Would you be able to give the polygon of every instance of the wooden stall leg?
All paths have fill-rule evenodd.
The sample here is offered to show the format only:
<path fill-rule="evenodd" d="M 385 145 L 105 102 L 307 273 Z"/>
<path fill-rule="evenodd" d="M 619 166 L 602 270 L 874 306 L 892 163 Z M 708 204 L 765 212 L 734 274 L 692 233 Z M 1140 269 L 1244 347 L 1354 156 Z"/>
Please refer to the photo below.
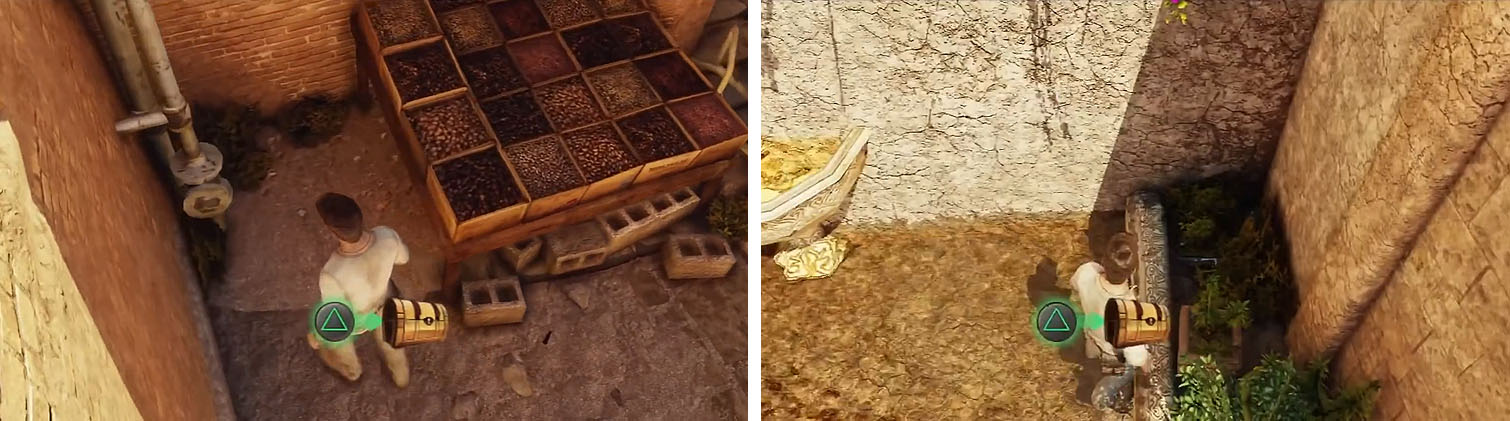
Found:
<path fill-rule="evenodd" d="M 461 262 L 452 262 L 448 260 L 443 273 L 441 289 L 440 293 L 442 297 L 449 302 L 456 304 L 460 309 L 460 290 L 458 283 L 462 269 Z"/>

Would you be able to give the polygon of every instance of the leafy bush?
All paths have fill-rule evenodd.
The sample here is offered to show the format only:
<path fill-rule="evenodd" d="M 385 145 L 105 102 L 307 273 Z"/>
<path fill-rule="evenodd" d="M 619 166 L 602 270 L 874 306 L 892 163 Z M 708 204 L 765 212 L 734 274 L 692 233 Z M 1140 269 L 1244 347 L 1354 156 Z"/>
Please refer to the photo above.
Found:
<path fill-rule="evenodd" d="M 1298 371 L 1289 359 L 1271 355 L 1265 357 L 1262 364 L 1241 378 L 1234 381 L 1226 376 L 1208 355 L 1183 363 L 1178 370 L 1180 391 L 1176 397 L 1175 420 L 1211 421 L 1216 420 L 1327 420 L 1348 421 L 1369 419 L 1380 384 L 1376 381 L 1357 387 L 1347 388 L 1335 396 L 1328 392 L 1326 384 L 1328 359 L 1319 360 L 1306 369 Z"/>
<path fill-rule="evenodd" d="M 279 129 L 298 147 L 314 147 L 326 142 L 342 131 L 349 109 L 348 100 L 325 95 L 316 95 L 303 98 L 287 107 L 279 113 L 278 120 Z"/>
<path fill-rule="evenodd" d="M 1232 420 L 1234 415 L 1233 397 L 1228 388 L 1225 376 L 1209 356 L 1201 356 L 1200 358 L 1183 364 L 1178 369 L 1180 393 L 1176 396 L 1176 411 L 1173 418 L 1177 421 L 1219 421 Z"/>
<path fill-rule="evenodd" d="M 724 196 L 716 199 L 710 204 L 708 219 L 709 225 L 715 230 L 731 240 L 743 239 L 746 234 L 747 218 L 747 202 L 745 198 Z"/>
<path fill-rule="evenodd" d="M 234 105 L 225 108 L 195 105 L 193 124 L 197 136 L 200 140 L 215 145 L 223 155 L 224 161 L 221 174 L 237 188 L 254 189 L 266 178 L 272 167 L 273 159 L 272 155 L 256 143 L 255 136 L 256 130 L 262 122 L 261 116 L 254 106 Z"/>
<path fill-rule="evenodd" d="M 1213 271 L 1204 271 L 1201 276 L 1202 282 L 1192 313 L 1194 323 L 1199 336 L 1212 337 L 1221 335 L 1233 328 L 1247 328 L 1252 320 L 1250 313 L 1248 300 L 1239 299 L 1231 290 L 1231 286 L 1226 285 L 1226 279 L 1220 274 Z"/>
<path fill-rule="evenodd" d="M 217 283 L 222 280 L 225 270 L 227 256 L 226 251 L 226 233 L 213 220 L 191 218 L 186 216 L 181 218 L 191 257 L 202 286 Z"/>

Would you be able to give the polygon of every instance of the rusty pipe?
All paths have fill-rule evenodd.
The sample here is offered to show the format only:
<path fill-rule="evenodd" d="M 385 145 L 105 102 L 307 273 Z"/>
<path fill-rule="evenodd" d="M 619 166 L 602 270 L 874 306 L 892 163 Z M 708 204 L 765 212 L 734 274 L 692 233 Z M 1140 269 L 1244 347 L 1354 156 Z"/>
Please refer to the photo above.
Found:
<path fill-rule="evenodd" d="M 143 67 L 130 25 L 130 15 L 125 6 L 124 0 L 92 0 L 95 16 L 107 47 L 126 92 L 134 119 L 157 112 L 158 104 L 149 79 Z M 171 140 L 165 130 L 148 130 L 144 135 L 159 155 L 163 165 L 168 165 L 175 151 Z M 121 128 L 118 122 L 117 129 Z"/>
<path fill-rule="evenodd" d="M 137 46 L 146 66 L 146 72 L 154 83 L 158 100 L 162 107 L 162 111 L 168 120 L 168 130 L 176 136 L 184 158 L 190 161 L 194 161 L 202 159 L 196 134 L 193 129 L 190 108 L 183 96 L 173 71 L 154 13 L 148 0 L 125 0 L 137 37 Z"/>

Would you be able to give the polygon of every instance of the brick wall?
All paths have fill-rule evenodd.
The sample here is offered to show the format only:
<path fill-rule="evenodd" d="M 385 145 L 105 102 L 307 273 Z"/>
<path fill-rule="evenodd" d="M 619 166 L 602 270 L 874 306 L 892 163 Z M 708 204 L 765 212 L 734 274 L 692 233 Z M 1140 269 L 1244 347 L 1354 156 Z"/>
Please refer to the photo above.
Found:
<path fill-rule="evenodd" d="M 5 275 L 0 278 L 0 352 L 0 389 L 7 393 L 0 401 L 0 418 L 20 420 L 45 419 L 107 419 L 138 420 L 143 419 L 130 395 L 72 278 L 67 271 L 50 227 L 32 200 L 19 145 L 8 123 L 0 121 L 0 217 L 3 230 L 0 234 L 0 268 L 5 268 Z"/>
<path fill-rule="evenodd" d="M 301 96 L 320 93 L 347 94 L 356 87 L 355 43 L 351 35 L 349 17 L 358 0 L 275 0 L 253 1 L 197 0 L 154 0 L 152 5 L 175 72 L 185 96 L 194 102 L 221 103 L 233 102 L 258 105 L 265 111 L 271 111 Z M 88 0 L 74 0 L 88 18 L 92 14 Z M 91 17 L 87 26 L 97 31 Z"/>
<path fill-rule="evenodd" d="M 1292 353 L 1302 361 L 1338 350 L 1337 371 L 1343 384 L 1379 379 L 1384 387 L 1378 408 L 1381 419 L 1488 419 L 1507 410 L 1504 402 L 1487 397 L 1503 388 L 1491 375 L 1510 371 L 1510 361 L 1502 350 L 1510 324 L 1501 312 L 1510 302 L 1502 279 L 1510 268 L 1510 245 L 1501 234 L 1510 227 L 1510 186 L 1503 186 L 1510 143 L 1510 124 L 1502 114 L 1502 104 L 1510 94 L 1510 68 L 1497 53 L 1510 49 L 1510 4 L 1487 2 L 1330 2 L 1325 5 L 1271 174 L 1271 188 L 1284 214 L 1301 300 L 1300 311 L 1291 325 L 1288 340 Z"/>
<path fill-rule="evenodd" d="M 62 1 L 0 1 L 0 118 L 9 120 L 16 136 L 15 144 L 0 144 L 3 156 L 19 153 L 24 169 L 13 163 L 5 170 L 0 188 L 4 195 L 21 194 L 23 199 L 5 199 L 9 206 L 32 206 L 0 210 L 0 253 L 14 260 L 1 260 L 0 330 L 21 327 L 20 343 L 30 351 L 30 371 L 17 371 L 6 361 L 0 363 L 0 420 L 29 419 L 14 412 L 14 403 L 33 400 L 33 419 L 48 419 L 48 403 L 54 404 L 54 419 L 118 419 L 138 412 L 146 420 L 215 420 L 209 351 L 199 340 L 193 299 L 187 290 L 189 271 L 181 250 L 175 206 L 137 139 L 115 134 L 113 121 L 127 115 L 97 50 L 74 8 Z M 19 375 L 37 388 L 31 398 L 24 387 L 13 387 Z M 130 393 L 126 403 L 121 403 L 121 383 Z M 28 198 L 12 183 L 30 187 Z M 18 354 L 0 353 L 0 361 L 16 358 Z M 52 233 L 44 233 L 43 217 Z"/>
<path fill-rule="evenodd" d="M 302 95 L 317 93 L 349 93 L 356 84 L 354 42 L 350 31 L 349 16 L 356 0 L 275 0 L 253 1 L 191 0 L 160 0 L 152 2 L 175 71 L 187 96 L 198 101 L 231 101 L 259 104 L 265 109 L 274 108 Z"/>

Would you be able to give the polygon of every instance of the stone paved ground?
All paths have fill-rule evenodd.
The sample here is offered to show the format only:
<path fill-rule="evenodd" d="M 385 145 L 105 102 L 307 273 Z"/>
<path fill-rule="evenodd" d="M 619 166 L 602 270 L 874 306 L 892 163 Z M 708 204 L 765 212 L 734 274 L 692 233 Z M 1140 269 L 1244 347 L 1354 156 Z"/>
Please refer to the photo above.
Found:
<path fill-rule="evenodd" d="M 314 149 L 292 149 L 275 142 L 277 173 L 257 192 L 239 192 L 231 217 L 231 253 L 226 282 L 211 291 L 211 310 L 237 415 L 246 420 L 328 419 L 449 419 L 454 402 L 476 399 L 475 419 L 734 419 L 743 416 L 746 370 L 746 279 L 743 263 L 725 280 L 667 281 L 655 255 L 606 270 L 561 281 L 525 285 L 528 312 L 523 324 L 469 329 L 456 324 L 444 343 L 417 345 L 410 349 L 411 385 L 402 392 L 393 386 L 370 339 L 358 345 L 365 373 L 356 383 L 348 383 L 327 370 L 304 340 L 306 310 L 316 298 L 314 275 L 334 245 L 321 226 L 311 204 L 318 193 L 329 190 L 350 194 L 363 204 L 374 223 L 393 226 L 411 246 L 412 261 L 395 272 L 405 298 L 422 299 L 435 290 L 440 268 L 439 237 L 421 189 L 411 184 L 377 113 L 354 113 L 343 138 Z M 517 396 L 500 377 L 515 355 L 521 359 L 536 393 L 530 397 Z M 566 287 L 588 291 L 587 308 L 579 308 L 563 292 Z"/>

